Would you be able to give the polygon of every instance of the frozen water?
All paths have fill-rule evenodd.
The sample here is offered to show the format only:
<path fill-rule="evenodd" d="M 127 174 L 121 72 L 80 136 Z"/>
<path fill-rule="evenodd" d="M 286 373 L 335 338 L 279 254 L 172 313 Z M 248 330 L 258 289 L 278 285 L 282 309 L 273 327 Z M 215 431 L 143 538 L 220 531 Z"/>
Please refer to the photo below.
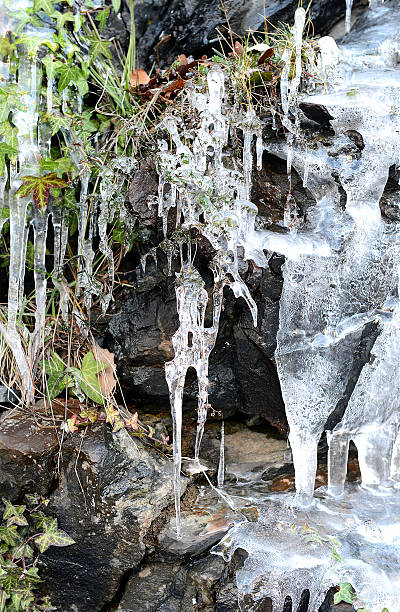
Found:
<path fill-rule="evenodd" d="M 274 611 L 282 611 L 287 595 L 292 599 L 292 609 L 296 610 L 305 589 L 310 591 L 309 612 L 316 612 L 330 587 L 345 582 L 350 582 L 357 593 L 358 608 L 364 607 L 370 612 L 381 612 L 385 606 L 392 612 L 400 611 L 400 576 L 399 572 L 400 548 L 399 496 L 395 494 L 382 498 L 372 498 L 369 492 L 363 490 L 357 485 L 346 485 L 345 497 L 336 502 L 319 489 L 313 507 L 307 510 L 301 510 L 293 507 L 291 494 L 271 494 L 262 500 L 251 494 L 247 497 L 235 495 L 235 487 L 231 485 L 227 490 L 235 506 L 246 514 L 245 507 L 258 507 L 258 521 L 250 522 L 243 517 L 241 522 L 236 519 L 234 526 L 212 551 L 229 561 L 237 549 L 245 550 L 248 556 L 236 575 L 240 609 L 248 611 L 260 609 L 257 604 L 266 597 L 271 598 Z M 214 505 L 209 502 L 208 507 L 210 512 Z"/>
<path fill-rule="evenodd" d="M 290 428 L 290 441 L 295 470 L 296 496 L 257 502 L 261 515 L 257 523 L 237 523 L 223 541 L 219 552 L 228 557 L 238 547 L 250 553 L 237 578 L 242 609 L 250 610 L 247 595 L 255 601 L 268 596 L 274 600 L 274 609 L 280 610 L 288 594 L 295 609 L 305 588 L 311 590 L 309 610 L 316 611 L 330 585 L 350 581 L 370 611 L 380 612 L 386 605 L 391 612 L 400 612 L 398 500 L 395 491 L 400 475 L 400 448 L 397 365 L 400 353 L 398 291 L 400 246 L 398 222 L 381 215 L 381 199 L 391 168 L 400 166 L 399 70 L 399 7 L 393 2 L 372 7 L 362 18 L 356 32 L 348 34 L 340 48 L 328 36 L 320 40 L 319 70 L 325 85 L 312 95 L 300 94 L 302 36 L 305 19 L 303 8 L 297 10 L 293 30 L 296 57 L 293 69 L 293 49 L 287 48 L 282 58 L 281 95 L 286 142 L 263 141 L 263 126 L 250 106 L 244 114 L 229 106 L 224 97 L 223 75 L 217 67 L 209 70 L 208 93 L 191 93 L 191 101 L 199 116 L 199 128 L 193 136 L 173 117 L 165 122 L 174 146 L 159 143 L 159 210 L 166 231 L 169 211 L 176 207 L 177 221 L 188 237 L 194 228 L 219 252 L 221 276 L 217 278 L 247 300 L 256 326 L 258 311 L 238 272 L 238 247 L 259 266 L 266 266 L 265 250 L 286 255 L 277 348 L 275 357 Z M 207 299 L 204 287 L 188 258 L 178 276 L 177 295 L 180 326 L 174 337 L 175 359 L 166 366 L 174 423 L 175 482 L 177 513 L 179 509 L 180 434 L 184 377 L 189 366 L 196 367 L 199 379 L 199 424 L 196 445 L 196 461 L 204 426 L 209 352 L 203 357 L 199 348 L 206 338 L 202 315 Z M 301 223 L 290 189 L 283 222 L 291 231 L 284 233 L 255 229 L 256 208 L 250 200 L 255 138 L 256 168 L 261 168 L 264 148 L 286 160 L 290 186 L 292 167 L 296 169 L 314 200 Z M 313 107 L 324 107 L 334 134 L 331 149 L 317 141 L 307 143 L 300 124 L 299 97 Z M 328 430 L 329 452 L 329 490 L 315 499 L 314 492 L 318 442 L 324 430 Z M 224 165 L 224 153 L 232 127 L 243 132 L 243 158 L 241 167 Z M 345 488 L 349 441 L 353 439 L 358 449 L 362 479 L 361 488 Z M 364 367 L 356 360 L 360 344 L 373 327 L 376 338 Z M 311 544 L 300 530 L 304 523 L 314 526 Z M 188 330 L 199 340 L 188 350 Z M 391 195 L 394 208 L 400 207 L 398 195 Z M 204 360 L 205 370 L 199 370 L 197 355 Z M 352 4 L 347 2 L 347 24 Z M 166 184 L 176 186 L 167 195 Z"/>

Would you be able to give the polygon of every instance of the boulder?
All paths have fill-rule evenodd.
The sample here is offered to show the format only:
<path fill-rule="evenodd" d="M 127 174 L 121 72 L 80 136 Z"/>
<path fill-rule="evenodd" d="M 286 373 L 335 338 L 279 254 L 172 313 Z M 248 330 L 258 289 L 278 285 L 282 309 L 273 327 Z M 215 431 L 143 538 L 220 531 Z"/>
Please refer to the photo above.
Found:
<path fill-rule="evenodd" d="M 89 429 L 84 437 L 75 435 L 66 440 L 62 449 L 62 468 L 60 484 L 51 497 L 49 513 L 57 517 L 61 528 L 74 538 L 76 544 L 65 548 L 50 548 L 41 558 L 44 565 L 43 576 L 53 604 L 59 611 L 100 612 L 112 601 L 126 572 L 136 568 L 143 558 L 146 548 L 144 539 L 151 525 L 172 502 L 173 492 L 171 462 L 122 430 L 114 434 L 108 428 L 100 425 Z"/>
<path fill-rule="evenodd" d="M 24 411 L 14 409 L 4 412 L 0 418 L 0 497 L 4 497 L 13 502 L 21 501 L 25 493 L 37 493 L 47 497 L 54 483 L 55 477 L 55 462 L 56 454 L 59 448 L 59 443 L 56 430 L 49 427 L 40 427 L 34 417 Z"/>

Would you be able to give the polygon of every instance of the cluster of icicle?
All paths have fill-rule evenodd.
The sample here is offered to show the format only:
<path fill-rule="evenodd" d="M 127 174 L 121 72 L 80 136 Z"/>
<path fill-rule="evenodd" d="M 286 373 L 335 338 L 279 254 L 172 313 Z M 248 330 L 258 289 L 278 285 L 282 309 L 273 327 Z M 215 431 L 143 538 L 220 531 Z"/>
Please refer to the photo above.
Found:
<path fill-rule="evenodd" d="M 186 249 L 176 288 L 180 326 L 174 337 L 175 358 L 166 365 L 174 425 L 175 486 L 178 536 L 180 527 L 179 512 L 180 435 L 184 378 L 189 366 L 196 368 L 199 379 L 199 420 L 195 459 L 199 462 L 199 449 L 207 408 L 207 374 L 209 355 L 215 341 L 224 283 L 246 299 L 257 324 L 256 307 L 238 274 L 238 247 L 242 247 L 245 259 L 252 259 L 258 266 L 266 266 L 268 250 L 286 255 L 276 359 L 290 430 L 290 438 L 296 475 L 296 508 L 312 508 L 317 460 L 317 446 L 324 429 L 329 429 L 329 493 L 337 498 L 343 495 L 350 439 L 357 445 L 363 486 L 367 493 L 361 500 L 356 492 L 349 508 L 335 507 L 336 527 L 329 517 L 329 508 L 317 508 L 316 524 L 328 530 L 338 528 L 350 511 L 355 536 L 346 531 L 342 539 L 350 560 L 346 567 L 355 587 L 364 592 L 374 610 L 380 612 L 386 600 L 398 612 L 399 587 L 382 578 L 372 593 L 371 586 L 376 569 L 357 557 L 360 546 L 372 537 L 363 525 L 375 508 L 368 495 L 389 493 L 399 480 L 400 462 L 398 358 L 400 354 L 400 332 L 398 307 L 400 248 L 398 221 L 381 217 L 380 202 L 391 169 L 400 166 L 400 114 L 398 105 L 400 82 L 397 60 L 399 51 L 399 9 L 379 6 L 370 11 L 362 35 L 338 49 L 333 38 L 320 39 L 320 74 L 332 82 L 322 93 L 304 97 L 304 101 L 328 114 L 333 136 L 331 151 L 315 138 L 305 151 L 299 119 L 298 99 L 301 74 L 300 54 L 305 16 L 303 9 L 297 9 L 293 31 L 296 52 L 294 71 L 291 51 L 286 52 L 281 80 L 283 119 L 287 132 L 287 141 L 262 140 L 262 124 L 251 108 L 242 116 L 224 100 L 223 73 L 216 67 L 208 73 L 208 94 L 191 94 L 191 104 L 199 113 L 199 126 L 194 135 L 184 129 L 174 117 L 165 122 L 173 143 L 172 151 L 162 142 L 159 165 L 160 179 L 159 210 L 166 232 L 169 209 L 176 208 L 177 223 L 187 232 L 194 229 L 207 238 L 218 254 L 215 261 L 214 316 L 212 328 L 204 328 L 204 312 L 208 299 L 201 278 L 193 266 L 190 248 Z M 254 137 L 258 168 L 264 149 L 287 160 L 289 183 L 293 166 L 314 200 L 301 224 L 290 201 L 285 213 L 286 234 L 254 229 L 257 209 L 250 199 Z M 314 588 L 317 599 L 322 595 L 317 584 L 321 574 L 318 550 L 315 570 L 295 553 L 291 576 L 278 563 L 275 569 L 287 578 L 286 594 Z M 225 166 L 224 158 L 231 127 L 243 131 L 243 159 L 239 167 Z M 357 351 L 366 329 L 374 323 L 378 334 L 369 359 L 354 381 Z M 265 583 L 258 595 L 273 593 L 275 551 L 290 541 L 283 532 L 265 556 Z M 243 589 L 254 588 L 265 531 L 260 524 L 260 538 L 254 537 L 256 556 L 249 556 Z M 398 531 L 395 505 L 384 520 L 394 522 L 390 543 Z M 243 526 L 238 526 L 238 546 L 250 550 Z M 331 426 L 328 418 L 337 412 L 346 393 L 351 397 Z M 397 191 L 391 195 L 391 205 L 399 210 L 400 202 Z M 390 546 L 391 554 L 398 558 L 398 549 Z M 309 521 L 301 513 L 298 519 Z"/>
<path fill-rule="evenodd" d="M 296 236 L 294 226 L 288 216 L 286 225 L 294 230 L 288 236 L 254 228 L 258 209 L 250 200 L 253 165 L 253 143 L 256 138 L 257 168 L 261 168 L 264 147 L 262 139 L 262 124 L 250 106 L 244 114 L 229 105 L 225 99 L 224 75 L 219 66 L 210 69 L 207 76 L 208 93 L 189 92 L 189 100 L 193 110 L 199 116 L 195 134 L 181 127 L 178 119 L 171 116 L 164 121 L 173 143 L 173 151 L 169 150 L 167 142 L 161 140 L 158 157 L 159 186 L 158 211 L 163 220 L 166 250 L 170 262 L 174 245 L 166 239 L 169 211 L 174 208 L 180 237 L 175 240 L 175 245 L 180 243 L 181 271 L 177 276 L 176 291 L 180 325 L 173 338 L 175 358 L 166 365 L 166 379 L 169 386 L 174 436 L 174 479 L 178 537 L 180 532 L 180 490 L 182 405 L 185 377 L 189 367 L 194 367 L 198 376 L 198 425 L 194 460 L 199 463 L 199 450 L 208 408 L 208 360 L 216 339 L 221 309 L 223 287 L 228 284 L 236 297 L 243 297 L 251 311 L 254 325 L 258 325 L 256 305 L 238 271 L 238 249 L 243 248 L 244 258 L 264 267 L 267 263 L 265 250 L 283 252 L 289 251 L 326 254 L 330 248 L 321 240 Z M 296 106 L 296 96 L 300 85 L 302 36 L 305 19 L 305 10 L 297 9 L 294 30 L 296 62 L 294 78 L 289 79 L 289 66 L 292 59 L 292 53 L 286 53 L 282 85 L 285 120 L 292 144 L 299 122 L 289 119 L 289 108 Z M 208 297 L 203 281 L 192 261 L 191 231 L 206 237 L 217 254 L 212 264 L 214 276 L 213 303 L 213 322 L 210 328 L 203 326 Z M 224 160 L 231 130 L 239 128 L 243 134 L 242 159 L 233 168 L 226 165 Z"/>
<path fill-rule="evenodd" d="M 66 150 L 75 164 L 80 178 L 80 191 L 78 205 L 78 278 L 73 299 L 63 272 L 68 236 L 68 209 L 51 204 L 44 212 L 32 205 L 32 198 L 16 196 L 22 177 L 29 175 L 41 176 L 40 159 L 50 157 L 51 127 L 40 115 L 63 114 L 68 117 L 82 112 L 82 100 L 73 87 L 64 91 L 61 101 L 53 78 L 48 80 L 47 91 L 43 93 L 41 61 L 36 57 L 30 57 L 20 44 L 17 66 L 11 66 L 9 60 L 0 62 L 1 85 L 12 83 L 16 75 L 20 106 L 12 112 L 11 122 L 17 129 L 18 151 L 16 161 L 9 163 L 0 179 L 0 209 L 9 208 L 10 230 L 10 255 L 7 323 L 0 323 L 0 331 L 14 358 L 21 378 L 24 401 L 31 403 L 34 398 L 34 379 L 43 350 L 48 272 L 46 268 L 46 245 L 49 219 L 51 218 L 54 234 L 52 281 L 59 291 L 61 308 L 64 318 L 72 311 L 82 330 L 86 327 L 79 309 L 74 306 L 75 298 L 83 294 L 86 307 L 90 308 L 93 295 L 99 297 L 104 311 L 109 306 L 114 280 L 114 261 L 107 237 L 107 227 L 117 212 L 128 227 L 131 222 L 125 208 L 121 185 L 135 165 L 135 161 L 127 158 L 116 159 L 102 174 L 100 196 L 89 197 L 88 193 L 91 176 L 83 158 L 77 134 L 64 127 L 63 134 Z M 35 324 L 31 333 L 23 324 L 19 316 L 24 296 L 24 283 L 29 225 L 33 227 L 34 239 Z M 99 248 L 108 262 L 108 285 L 105 289 L 95 278 L 93 241 L 97 234 L 100 240 Z M 1 36 L 13 30 L 16 24 L 15 11 L 28 9 L 32 2 L 20 1 L 10 9 L 0 5 L 3 19 L 0 31 Z M 30 27 L 23 30 L 27 34 L 47 38 L 53 34 L 44 28 Z M 1 221 L 2 228 L 6 219 L 4 214 Z"/>

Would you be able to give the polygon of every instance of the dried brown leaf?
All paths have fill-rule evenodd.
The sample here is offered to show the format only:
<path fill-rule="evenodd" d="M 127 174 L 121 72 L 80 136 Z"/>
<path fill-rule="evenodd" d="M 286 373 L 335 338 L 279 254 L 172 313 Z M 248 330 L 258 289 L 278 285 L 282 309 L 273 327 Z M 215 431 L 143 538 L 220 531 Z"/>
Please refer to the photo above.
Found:
<path fill-rule="evenodd" d="M 135 69 L 137 70 L 133 70 L 131 74 L 130 81 L 132 87 L 136 88 L 141 85 L 145 85 L 150 82 L 150 78 L 146 71 L 142 69 Z"/>
<path fill-rule="evenodd" d="M 243 55 L 244 51 L 243 45 L 238 41 L 235 42 L 233 53 L 237 56 L 240 57 Z"/>
<path fill-rule="evenodd" d="M 93 354 L 96 360 L 106 365 L 102 368 L 98 375 L 99 384 L 103 396 L 107 398 L 111 396 L 116 386 L 117 382 L 115 375 L 116 369 L 114 358 L 114 354 L 109 351 L 108 350 L 97 345 L 93 345 Z"/>

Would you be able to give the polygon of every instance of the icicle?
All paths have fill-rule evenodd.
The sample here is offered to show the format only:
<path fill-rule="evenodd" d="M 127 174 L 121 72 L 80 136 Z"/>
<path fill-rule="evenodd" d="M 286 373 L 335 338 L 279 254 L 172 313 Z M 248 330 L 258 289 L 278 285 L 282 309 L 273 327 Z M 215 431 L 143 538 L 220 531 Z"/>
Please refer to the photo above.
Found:
<path fill-rule="evenodd" d="M 34 208 L 32 224 L 34 229 L 34 271 L 35 293 L 36 308 L 35 315 L 35 326 L 32 337 L 31 356 L 31 363 L 35 363 L 43 346 L 44 338 L 46 303 L 47 278 L 45 265 L 48 218 L 46 211 L 43 212 Z"/>
<path fill-rule="evenodd" d="M 295 42 L 296 61 L 295 64 L 295 75 L 290 84 L 290 98 L 291 103 L 294 102 L 297 96 L 300 84 L 302 71 L 302 55 L 303 33 L 305 23 L 306 15 L 304 8 L 300 7 L 296 9 L 295 16 L 294 32 Z"/>
<path fill-rule="evenodd" d="M 353 0 L 346 0 L 346 7 L 345 26 L 345 33 L 349 33 L 351 29 L 351 16 L 352 10 Z"/>
<path fill-rule="evenodd" d="M 219 464 L 217 478 L 218 488 L 223 488 L 224 484 L 225 466 L 225 459 L 224 436 L 224 421 L 222 421 L 221 424 L 220 448 Z"/>
<path fill-rule="evenodd" d="M 262 158 L 264 150 L 262 135 L 263 134 L 258 134 L 256 140 L 256 151 L 257 163 L 256 161 L 257 170 L 262 170 Z"/>

